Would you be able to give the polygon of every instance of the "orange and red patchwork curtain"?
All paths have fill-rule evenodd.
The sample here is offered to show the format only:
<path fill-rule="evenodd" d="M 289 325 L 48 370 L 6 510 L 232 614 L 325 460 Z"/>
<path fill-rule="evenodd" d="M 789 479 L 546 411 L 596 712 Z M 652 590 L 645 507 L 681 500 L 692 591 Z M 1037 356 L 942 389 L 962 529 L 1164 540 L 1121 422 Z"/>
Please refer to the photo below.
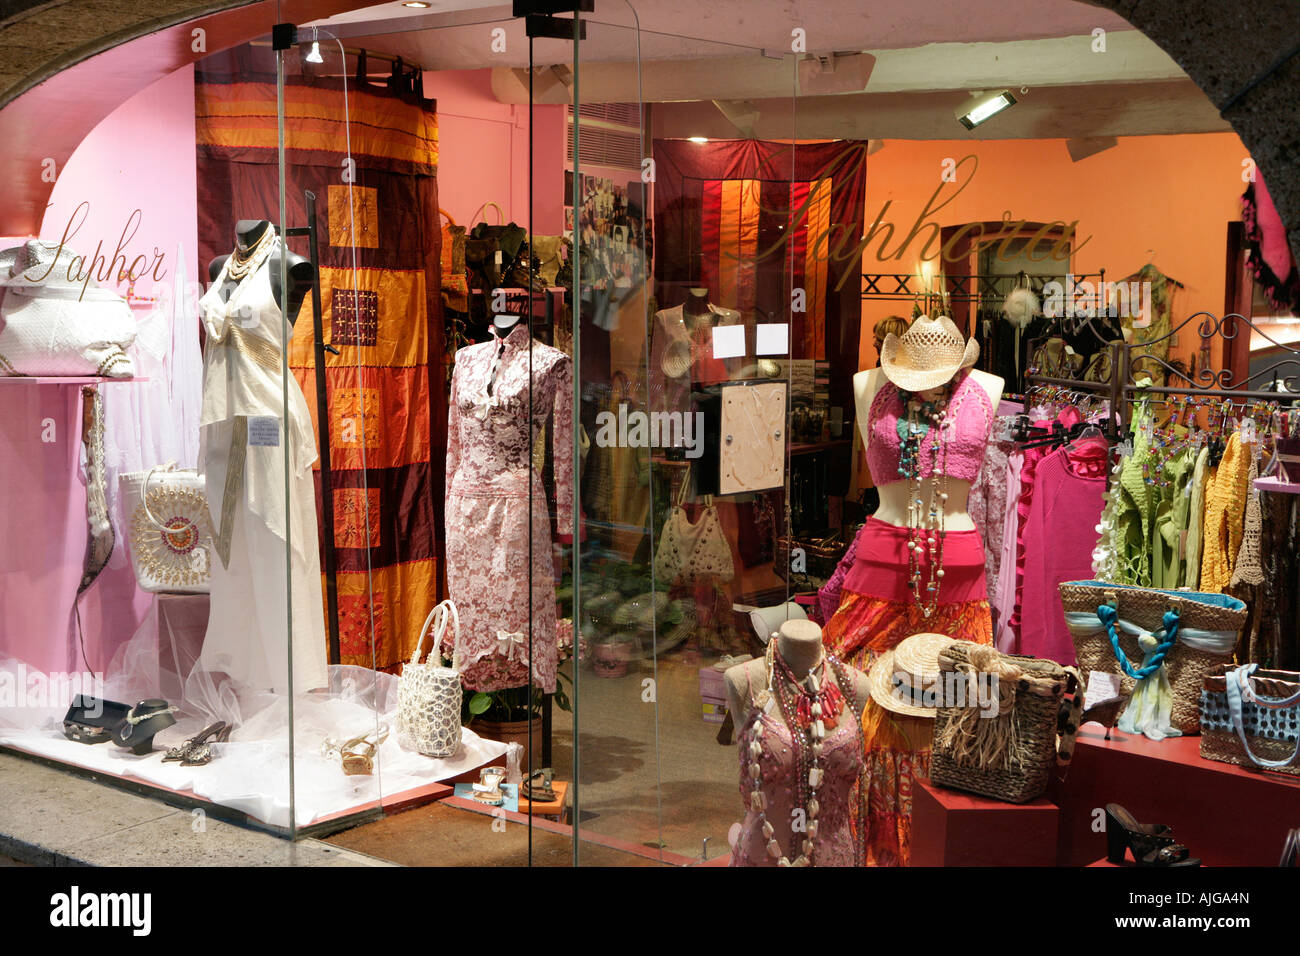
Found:
<path fill-rule="evenodd" d="M 333 545 L 336 557 L 341 663 L 390 668 L 410 656 L 423 620 L 436 601 L 440 531 L 446 415 L 441 364 L 440 227 L 437 192 L 438 124 L 433 102 L 349 84 L 347 114 L 339 79 L 290 75 L 285 92 L 288 221 L 291 226 L 306 224 L 304 188 L 317 196 L 319 267 L 324 339 L 338 354 L 325 353 L 329 436 L 332 456 L 330 488 L 323 488 L 317 463 L 318 516 L 327 494 L 336 514 Z M 237 219 L 279 219 L 276 84 L 248 47 L 203 60 L 196 73 L 200 262 L 231 252 Z M 290 347 L 290 364 L 311 409 L 320 445 L 322 424 L 316 399 L 311 295 L 298 314 Z M 306 239 L 290 239 L 290 249 L 306 255 Z"/>

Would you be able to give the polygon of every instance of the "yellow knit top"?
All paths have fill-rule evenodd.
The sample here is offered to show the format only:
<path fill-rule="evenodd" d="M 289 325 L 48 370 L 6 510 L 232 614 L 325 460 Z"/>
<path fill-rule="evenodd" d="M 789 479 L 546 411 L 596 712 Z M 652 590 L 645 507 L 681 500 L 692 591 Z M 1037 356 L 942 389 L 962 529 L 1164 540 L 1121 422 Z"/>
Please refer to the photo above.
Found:
<path fill-rule="evenodd" d="M 1241 545 L 1252 455 L 1250 447 L 1241 444 L 1238 433 L 1234 431 L 1228 438 L 1222 460 L 1206 481 L 1200 591 L 1221 592 L 1230 584 L 1237 555 Z"/>

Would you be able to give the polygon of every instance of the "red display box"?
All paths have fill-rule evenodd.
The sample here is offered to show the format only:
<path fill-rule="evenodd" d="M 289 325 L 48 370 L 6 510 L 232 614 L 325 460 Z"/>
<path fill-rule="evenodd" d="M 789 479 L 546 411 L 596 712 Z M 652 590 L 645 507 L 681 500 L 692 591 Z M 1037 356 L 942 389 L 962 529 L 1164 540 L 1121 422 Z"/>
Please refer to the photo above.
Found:
<path fill-rule="evenodd" d="M 1177 839 L 1207 866 L 1276 866 L 1288 828 L 1300 825 L 1300 779 L 1203 759 L 1199 754 L 1199 737 L 1193 736 L 1154 741 L 1113 730 L 1108 742 L 1100 725 L 1090 724 L 1080 731 L 1072 765 L 1065 782 L 1055 782 L 1050 793 L 1061 811 L 1059 860 L 1063 865 L 1088 866 L 1106 853 L 1104 807 L 1110 802 L 1121 804 L 1141 822 L 1171 826 Z"/>
<path fill-rule="evenodd" d="M 914 867 L 937 866 L 1054 866 L 1057 860 L 1059 808 L 1045 797 L 1023 804 L 1012 804 L 973 794 L 943 788 L 917 780 L 913 794 L 912 827 L 910 865 Z"/>

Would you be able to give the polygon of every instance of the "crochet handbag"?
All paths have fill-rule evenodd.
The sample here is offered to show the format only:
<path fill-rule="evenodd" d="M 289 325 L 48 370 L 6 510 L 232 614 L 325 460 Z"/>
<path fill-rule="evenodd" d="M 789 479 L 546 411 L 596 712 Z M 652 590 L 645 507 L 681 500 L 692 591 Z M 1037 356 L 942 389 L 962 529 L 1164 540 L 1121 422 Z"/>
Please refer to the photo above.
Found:
<path fill-rule="evenodd" d="M 441 664 L 442 643 L 449 620 L 453 629 L 452 640 L 453 648 L 459 648 L 459 622 L 457 609 L 450 599 L 437 604 L 425 620 L 410 661 L 405 664 L 399 678 L 397 724 L 399 745 L 427 756 L 441 758 L 453 756 L 459 748 L 461 740 L 461 719 L 462 687 L 459 662 L 454 650 L 452 667 Z M 431 632 L 433 637 L 429 658 L 423 664 L 419 661 L 425 635 Z"/>
<path fill-rule="evenodd" d="M 1119 675 L 1121 695 L 1132 695 L 1139 681 L 1156 676 L 1161 666 L 1165 668 L 1173 695 L 1170 724 L 1185 735 L 1200 732 L 1199 701 L 1205 677 L 1230 659 L 1248 615 L 1243 601 L 1222 594 L 1165 590 L 1110 584 L 1098 581 L 1072 581 L 1059 585 L 1066 621 L 1073 640 L 1079 667 L 1087 681 L 1094 670 Z M 1138 641 L 1148 633 L 1157 639 L 1153 654 L 1144 651 Z"/>
<path fill-rule="evenodd" d="M 929 777 L 934 784 L 989 796 L 1013 803 L 1025 803 L 1046 793 L 1053 766 L 1067 767 L 1072 758 L 1082 703 L 1082 684 L 1079 672 L 1051 661 L 1002 654 L 990 646 L 957 641 L 940 653 L 939 707 L 936 715 Z"/>
<path fill-rule="evenodd" d="M 173 462 L 144 471 L 124 473 L 119 476 L 119 489 L 133 569 L 139 586 L 147 592 L 205 593 L 209 592 L 213 531 L 205 491 L 205 478 L 192 469 L 177 469 Z"/>
<path fill-rule="evenodd" d="M 683 481 L 677 500 L 663 526 L 654 560 L 655 574 L 660 582 L 668 584 L 694 584 L 710 577 L 727 583 L 734 577 L 734 564 L 730 546 L 723 533 L 712 495 L 704 496 L 702 512 L 694 523 L 689 521 L 684 507 L 689 475 Z"/>
<path fill-rule="evenodd" d="M 1300 673 L 1259 669 L 1252 663 L 1240 666 L 1223 665 L 1206 677 L 1200 699 L 1201 727 L 1200 755 L 1204 758 L 1251 768 L 1259 768 L 1300 776 Z"/>

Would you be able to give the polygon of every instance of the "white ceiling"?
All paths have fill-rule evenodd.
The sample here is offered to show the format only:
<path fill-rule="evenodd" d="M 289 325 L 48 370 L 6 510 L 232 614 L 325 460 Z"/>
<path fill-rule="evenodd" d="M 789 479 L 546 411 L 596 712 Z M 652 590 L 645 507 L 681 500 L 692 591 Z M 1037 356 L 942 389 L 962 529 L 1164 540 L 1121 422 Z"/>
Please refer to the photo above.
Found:
<path fill-rule="evenodd" d="M 737 135 L 712 100 L 760 110 L 757 135 L 897 139 L 949 138 L 961 132 L 951 113 L 973 90 L 1012 88 L 1022 103 L 968 136 L 972 138 L 1081 137 L 1215 131 L 1231 128 L 1171 58 L 1113 12 L 1071 0 L 638 0 L 597 0 L 580 53 L 579 88 L 586 102 L 651 102 L 664 104 L 655 131 L 674 136 L 677 125 L 710 136 Z M 509 4 L 485 0 L 432 0 L 429 10 L 413 10 L 392 1 L 317 22 L 351 47 L 391 54 L 433 71 L 493 68 L 493 90 L 503 102 L 527 103 L 528 41 Z M 866 89 L 832 96 L 803 96 L 796 82 L 791 30 L 805 29 L 808 54 L 868 52 L 875 61 Z M 571 101 L 572 42 L 541 39 L 534 41 L 533 63 L 546 71 L 537 102 Z M 1105 31 L 1105 52 L 1094 51 L 1094 30 Z M 493 30 L 504 30 L 505 50 L 493 49 Z M 800 96 L 794 128 L 789 120 L 791 96 Z"/>
<path fill-rule="evenodd" d="M 990 42 L 1090 34 L 1096 28 L 1117 32 L 1132 29 L 1121 17 L 1107 10 L 1068 0 L 754 0 L 596 0 L 594 13 L 586 15 L 588 36 L 581 58 L 591 61 L 635 59 L 638 23 L 641 58 L 682 58 L 766 51 L 778 55 L 791 52 L 793 29 L 805 30 L 807 52 L 894 49 L 946 42 Z M 510 4 L 483 0 L 430 0 L 431 8 L 415 11 L 393 1 L 315 22 L 345 38 L 418 29 L 407 48 L 413 60 L 429 68 L 464 69 L 479 66 L 527 66 L 527 42 L 521 21 L 513 20 Z M 571 62 L 571 43 L 538 39 L 533 60 L 539 64 Z M 490 29 L 498 24 L 507 30 L 507 51 L 500 53 L 490 51 Z"/>

